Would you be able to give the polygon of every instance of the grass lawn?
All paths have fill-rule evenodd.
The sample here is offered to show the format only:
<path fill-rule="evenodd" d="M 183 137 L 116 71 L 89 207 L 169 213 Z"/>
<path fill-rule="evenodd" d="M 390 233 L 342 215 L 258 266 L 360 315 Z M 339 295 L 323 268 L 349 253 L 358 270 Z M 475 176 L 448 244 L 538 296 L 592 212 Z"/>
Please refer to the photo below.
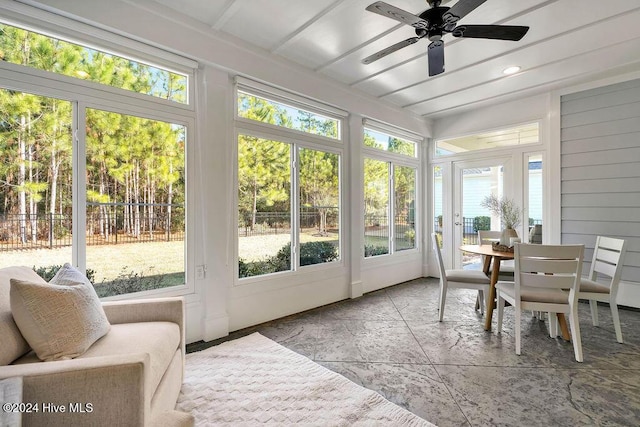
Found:
<path fill-rule="evenodd" d="M 154 242 L 91 246 L 87 246 L 87 268 L 95 271 L 95 284 L 112 281 L 123 275 L 132 275 L 136 274 L 145 276 L 172 275 L 172 285 L 178 275 L 180 284 L 184 283 L 185 255 L 184 242 L 180 241 L 171 242 Z M 10 251 L 0 253 L 0 267 L 20 265 L 32 267 L 48 267 L 54 265 L 60 265 L 71 261 L 71 247 Z"/>

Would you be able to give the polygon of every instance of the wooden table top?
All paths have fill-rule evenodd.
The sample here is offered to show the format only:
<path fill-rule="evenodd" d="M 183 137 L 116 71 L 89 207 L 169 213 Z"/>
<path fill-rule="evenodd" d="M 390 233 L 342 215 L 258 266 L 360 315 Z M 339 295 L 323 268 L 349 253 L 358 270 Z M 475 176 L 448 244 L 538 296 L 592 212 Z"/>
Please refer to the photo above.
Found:
<path fill-rule="evenodd" d="M 498 256 L 502 258 L 507 258 L 514 259 L 514 252 L 506 252 L 493 250 L 492 245 L 460 245 L 460 250 L 481 255 L 492 256 Z"/>

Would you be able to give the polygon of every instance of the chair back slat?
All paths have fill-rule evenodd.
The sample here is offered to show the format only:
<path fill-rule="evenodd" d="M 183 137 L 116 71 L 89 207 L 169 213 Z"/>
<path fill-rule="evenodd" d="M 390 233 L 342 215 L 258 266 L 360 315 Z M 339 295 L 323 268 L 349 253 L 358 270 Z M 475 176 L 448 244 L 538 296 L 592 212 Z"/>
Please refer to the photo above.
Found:
<path fill-rule="evenodd" d="M 606 248 L 598 247 L 594 249 L 594 259 L 600 260 L 615 265 L 619 263 L 620 257 L 620 251 L 614 251 Z"/>
<path fill-rule="evenodd" d="M 542 245 L 520 244 L 516 244 L 520 251 L 520 256 L 529 257 L 564 259 L 577 259 L 579 254 L 583 252 L 584 245 Z"/>
<path fill-rule="evenodd" d="M 593 267 L 593 270 L 598 273 L 598 275 L 602 274 L 608 276 L 609 278 L 613 278 L 615 274 L 617 269 L 617 265 L 613 265 L 608 263 L 603 262 L 598 260 L 599 261 L 595 261 L 595 263 Z"/>
<path fill-rule="evenodd" d="M 596 247 L 603 248 L 618 252 L 622 252 L 625 245 L 625 240 L 621 239 L 612 238 L 604 236 L 598 236 Z"/>
<path fill-rule="evenodd" d="M 571 274 L 576 272 L 577 262 L 575 259 L 569 260 L 559 260 L 548 258 L 521 258 L 520 263 L 520 271 L 525 272 L 533 272 L 555 274 Z"/>
<path fill-rule="evenodd" d="M 529 273 L 520 273 L 520 286 L 533 287 L 543 289 L 571 289 L 575 284 L 577 275 L 552 275 Z"/>

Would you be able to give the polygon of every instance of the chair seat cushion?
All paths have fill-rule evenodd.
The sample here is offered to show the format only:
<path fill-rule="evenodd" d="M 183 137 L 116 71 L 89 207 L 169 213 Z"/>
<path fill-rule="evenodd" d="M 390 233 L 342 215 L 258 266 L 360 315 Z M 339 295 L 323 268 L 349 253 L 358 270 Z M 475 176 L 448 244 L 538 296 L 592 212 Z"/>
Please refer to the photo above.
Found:
<path fill-rule="evenodd" d="M 588 279 L 582 278 L 581 280 L 579 292 L 597 293 L 601 293 L 606 294 L 610 293 L 610 288 L 605 285 Z"/>
<path fill-rule="evenodd" d="M 562 304 L 568 304 L 568 293 L 561 290 L 544 289 L 540 289 L 528 287 L 521 287 L 521 301 L 526 302 L 536 302 Z M 515 283 L 513 282 L 500 281 L 496 285 L 496 289 L 500 290 L 500 292 L 504 293 L 513 298 L 515 298 Z"/>
<path fill-rule="evenodd" d="M 150 355 L 150 372 L 151 376 L 150 383 L 152 390 L 156 389 L 168 367 L 180 343 L 180 330 L 178 324 L 171 322 L 141 322 L 137 323 L 114 324 L 108 333 L 97 341 L 83 354 L 76 359 L 80 359 L 101 356 L 145 353 Z M 35 363 L 40 362 L 34 353 L 31 352 L 14 362 L 14 364 Z"/>
<path fill-rule="evenodd" d="M 448 281 L 453 282 L 473 283 L 482 284 L 490 284 L 490 280 L 482 271 L 476 270 L 467 270 L 456 269 L 452 270 L 446 270 L 446 276 Z"/>

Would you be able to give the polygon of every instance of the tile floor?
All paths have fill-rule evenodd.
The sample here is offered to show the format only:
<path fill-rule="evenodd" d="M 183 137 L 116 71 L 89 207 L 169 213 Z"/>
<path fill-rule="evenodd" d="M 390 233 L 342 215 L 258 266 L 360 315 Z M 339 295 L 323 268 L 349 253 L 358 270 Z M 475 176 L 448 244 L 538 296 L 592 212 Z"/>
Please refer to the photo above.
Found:
<path fill-rule="evenodd" d="M 443 323 L 438 322 L 437 303 L 439 288 L 436 279 L 419 279 L 367 294 L 355 300 L 347 300 L 232 333 L 229 337 L 207 343 L 195 343 L 188 346 L 188 351 L 195 351 L 257 331 L 266 336 L 363 386 L 377 391 L 391 401 L 440 426 L 640 426 L 640 311 L 620 310 L 624 344 L 617 344 L 608 306 L 600 306 L 600 328 L 592 327 L 588 304 L 579 304 L 581 332 L 585 362 L 576 363 L 571 343 L 548 337 L 547 324 L 528 315 L 523 316 L 522 356 L 516 356 L 512 310 L 506 308 L 502 335 L 495 334 L 496 315 L 492 332 L 484 332 L 482 314 L 473 310 L 475 291 L 454 288 L 448 294 Z"/>

